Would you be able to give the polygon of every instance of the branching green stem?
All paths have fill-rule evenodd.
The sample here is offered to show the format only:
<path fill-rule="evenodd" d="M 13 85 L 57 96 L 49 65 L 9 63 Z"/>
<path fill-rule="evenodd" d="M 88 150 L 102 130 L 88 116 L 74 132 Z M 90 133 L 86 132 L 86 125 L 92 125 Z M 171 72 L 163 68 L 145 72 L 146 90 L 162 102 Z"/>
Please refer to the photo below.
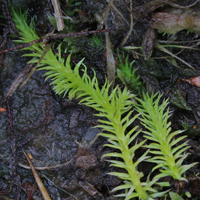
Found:
<path fill-rule="evenodd" d="M 171 133 L 171 122 L 168 122 L 168 118 L 170 117 L 169 113 L 169 109 L 167 109 L 168 101 L 165 99 L 161 105 L 158 104 L 162 95 L 155 94 L 150 97 L 144 94 L 143 96 L 143 100 L 137 99 L 140 103 L 137 107 L 138 112 L 141 113 L 142 117 L 141 119 L 144 126 L 148 131 L 142 131 L 146 134 L 146 138 L 152 142 L 145 147 L 150 148 L 150 152 L 155 155 L 147 161 L 149 161 L 157 164 L 153 170 L 160 169 L 160 174 L 154 178 L 159 178 L 167 176 L 171 176 L 177 180 L 187 181 L 187 179 L 183 177 L 183 173 L 189 169 L 197 163 L 193 163 L 188 165 L 182 165 L 182 163 L 189 154 L 184 153 L 189 147 L 186 142 L 179 145 L 177 144 L 181 141 L 188 136 L 183 136 L 176 138 L 174 137 L 184 132 L 179 130 Z"/>
<path fill-rule="evenodd" d="M 122 90 L 117 86 L 110 92 L 110 85 L 107 80 L 100 90 L 95 72 L 92 80 L 87 74 L 87 69 L 83 62 L 83 58 L 72 70 L 70 63 L 70 55 L 66 61 L 61 57 L 61 44 L 58 48 L 58 53 L 56 56 L 51 49 L 46 54 L 40 64 L 40 70 L 47 70 L 46 76 L 52 80 L 53 87 L 56 93 L 62 95 L 67 95 L 71 99 L 75 97 L 80 99 L 80 103 L 93 108 L 98 111 L 97 116 L 102 117 L 99 121 L 100 123 L 99 127 L 103 129 L 101 136 L 107 137 L 109 143 L 105 145 L 112 148 L 117 151 L 103 155 L 110 158 L 111 165 L 126 170 L 123 172 L 111 172 L 110 174 L 120 177 L 125 183 L 113 189 L 112 191 L 123 190 L 123 193 L 116 195 L 118 197 L 125 197 L 125 200 L 132 199 L 136 197 L 142 200 L 152 200 L 159 196 L 163 196 L 167 191 L 158 193 L 153 187 L 154 183 L 158 183 L 158 179 L 165 176 L 171 176 L 175 179 L 180 180 L 187 180 L 181 176 L 185 171 L 192 167 L 195 163 L 188 165 L 182 165 L 183 160 L 187 157 L 187 154 L 182 154 L 188 147 L 185 143 L 178 145 L 178 142 L 182 140 L 185 136 L 174 139 L 174 137 L 183 131 L 178 131 L 171 133 L 170 122 L 168 122 L 169 112 L 164 110 L 169 102 L 165 101 L 159 106 L 159 101 L 161 96 L 157 96 L 157 100 L 154 101 L 155 96 L 150 97 L 144 94 L 144 100 L 138 99 L 140 104 L 135 107 L 142 116 L 143 125 L 149 131 L 144 131 L 148 140 L 153 141 L 147 147 L 155 157 L 149 159 L 147 150 L 137 161 L 133 162 L 134 155 L 136 150 L 143 146 L 146 140 L 139 143 L 132 144 L 140 132 L 137 126 L 128 131 L 129 124 L 130 126 L 138 116 L 131 117 L 133 107 L 136 104 L 131 100 L 136 97 L 128 91 L 126 87 Z M 14 22 L 23 38 L 17 42 L 29 42 L 39 37 L 33 29 L 34 25 L 33 20 L 31 20 L 30 28 L 26 22 L 26 15 L 18 15 L 14 12 Z M 148 161 L 157 163 L 153 170 L 160 168 L 161 173 L 155 177 L 152 181 L 140 182 L 144 174 L 137 170 L 139 162 Z M 37 63 L 43 53 L 44 49 L 41 44 L 34 44 L 24 49 L 32 51 L 32 53 L 23 55 L 32 57 L 31 63 Z M 79 76 L 80 69 L 82 69 L 83 75 Z"/>

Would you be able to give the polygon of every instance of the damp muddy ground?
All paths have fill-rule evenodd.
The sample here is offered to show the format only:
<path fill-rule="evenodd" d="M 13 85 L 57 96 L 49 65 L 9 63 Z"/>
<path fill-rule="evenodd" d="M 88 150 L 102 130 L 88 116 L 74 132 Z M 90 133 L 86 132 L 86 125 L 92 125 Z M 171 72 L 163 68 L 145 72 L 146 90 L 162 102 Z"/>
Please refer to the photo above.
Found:
<path fill-rule="evenodd" d="M 50 84 L 50 80 L 45 80 L 44 71 L 35 71 L 33 75 L 22 88 L 18 87 L 9 98 L 7 95 L 14 81 L 23 71 L 27 66 L 28 58 L 21 56 L 25 53 L 19 50 L 0 55 L 1 72 L 0 81 L 0 199 L 43 199 L 38 189 L 34 178 L 22 150 L 32 155 L 32 161 L 50 195 L 53 200 L 76 199 L 82 200 L 91 199 L 116 199 L 110 191 L 123 181 L 106 173 L 119 170 L 110 166 L 102 156 L 112 150 L 103 146 L 106 142 L 106 138 L 96 136 L 101 130 L 93 127 L 98 124 L 98 117 L 94 116 L 95 110 L 78 104 L 77 100 L 71 100 L 55 94 Z M 134 26 L 124 46 L 134 47 L 144 45 L 144 38 L 147 37 L 147 45 L 152 44 L 152 49 L 148 50 L 149 46 L 146 48 L 148 60 L 139 48 L 138 50 L 123 51 L 120 45 L 129 32 L 131 24 L 130 15 L 130 1 L 114 1 L 108 16 L 108 28 L 115 28 L 120 29 L 109 33 L 117 68 L 119 55 L 125 59 L 129 54 L 129 62 L 135 60 L 134 64 L 143 86 L 151 92 L 160 92 L 164 94 L 164 98 L 169 98 L 171 115 L 170 119 L 173 130 L 186 129 L 184 133 L 188 135 L 188 144 L 192 147 L 187 151 L 191 155 L 186 159 L 186 163 L 198 162 L 200 155 L 199 141 L 200 127 L 200 86 L 194 77 L 200 76 L 199 54 L 199 31 L 187 33 L 190 27 L 186 26 L 173 35 L 164 34 L 155 29 L 155 41 L 150 41 L 151 37 L 145 35 L 151 27 L 158 28 L 152 21 L 152 17 L 157 18 L 153 13 L 165 10 L 171 14 L 171 9 L 194 9 L 186 14 L 190 17 L 199 20 L 200 16 L 196 14 L 200 9 L 200 3 L 193 1 L 152 1 L 133 0 L 133 10 Z M 11 1 L 1 0 L 0 5 L 1 11 L 0 26 L 0 34 L 1 50 L 16 46 L 17 32 L 10 17 L 11 13 L 11 6 L 24 11 L 28 9 L 28 18 L 35 17 L 35 28 L 41 38 L 51 29 L 53 23 L 50 17 L 54 12 L 50 1 L 39 1 L 35 0 L 25 1 Z M 75 63 L 85 57 L 84 63 L 88 68 L 88 73 L 92 76 L 94 68 L 101 85 L 105 82 L 106 70 L 105 34 L 99 34 L 86 36 L 66 38 L 63 42 L 67 42 L 72 53 L 72 58 Z M 107 2 L 102 0 L 86 1 L 68 1 L 75 5 L 70 7 L 65 1 L 61 1 L 61 8 L 76 21 L 73 25 L 66 21 L 66 31 L 80 32 L 80 31 L 101 29 L 105 28 L 104 17 Z M 182 195 L 184 199 L 200 199 L 200 163 L 186 172 L 187 182 L 180 183 L 169 179 L 171 190 Z M 179 48 L 169 47 L 168 50 L 183 60 L 176 59 L 159 48 L 160 41 L 181 41 L 180 45 L 191 48 Z M 147 168 L 145 164 L 141 164 L 140 169 L 146 177 L 149 173 L 151 165 Z M 122 84 L 117 78 L 115 84 Z M 186 197 L 187 191 L 192 197 Z M 138 152 L 139 156 L 143 152 Z M 189 64 L 185 64 L 182 60 Z"/>

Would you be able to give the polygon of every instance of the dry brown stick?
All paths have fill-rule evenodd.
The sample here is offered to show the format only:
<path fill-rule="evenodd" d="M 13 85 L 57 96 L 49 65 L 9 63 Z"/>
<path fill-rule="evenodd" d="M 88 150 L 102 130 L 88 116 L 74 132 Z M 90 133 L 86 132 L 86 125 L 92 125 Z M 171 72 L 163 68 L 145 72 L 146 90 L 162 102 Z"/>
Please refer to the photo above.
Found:
<path fill-rule="evenodd" d="M 120 46 L 123 47 L 127 41 L 131 34 L 133 30 L 134 25 L 133 20 L 132 4 L 132 0 L 130 0 L 130 10 L 129 8 L 130 12 L 130 19 L 131 21 L 130 28 L 126 36 L 123 40 Z"/>
<path fill-rule="evenodd" d="M 72 159 L 68 161 L 61 164 L 60 164 L 53 166 L 49 166 L 39 167 L 35 167 L 35 169 L 40 170 L 51 170 L 63 167 L 69 165 L 73 160 L 74 162 L 74 156 Z M 25 165 L 21 163 L 18 163 L 18 165 L 26 169 L 31 169 L 30 166 Z"/>
<path fill-rule="evenodd" d="M 78 200 L 79 200 L 77 197 L 70 193 L 58 186 L 52 181 L 43 174 L 42 176 L 46 179 L 57 188 L 67 194 L 73 197 Z"/>
<path fill-rule="evenodd" d="M 7 197 L 3 196 L 0 195 L 0 199 L 1 198 L 5 200 L 13 200 L 15 199 L 11 199 Z"/>
<path fill-rule="evenodd" d="M 42 55 L 41 56 L 37 63 L 31 71 L 25 80 L 21 85 L 20 88 L 22 88 L 27 82 L 31 77 L 36 70 L 43 59 L 51 47 L 53 43 L 48 43 L 50 44 L 46 44 L 45 48 Z"/>
<path fill-rule="evenodd" d="M 40 192 L 41 192 L 44 199 L 45 200 L 51 200 L 51 199 L 46 189 L 43 184 L 41 179 L 38 174 L 36 170 L 29 157 L 25 151 L 23 151 L 24 154 L 29 164 L 35 179 L 40 190 Z"/>
<path fill-rule="evenodd" d="M 26 67 L 25 68 L 22 73 L 21 72 L 18 76 L 14 81 L 10 87 L 7 93 L 6 97 L 11 97 L 21 83 L 24 77 L 31 69 L 32 68 L 32 64 L 30 64 Z"/>
<path fill-rule="evenodd" d="M 44 41 L 45 40 L 52 40 L 60 38 L 69 37 L 75 37 L 77 36 L 91 34 L 96 33 L 100 33 L 113 31 L 120 30 L 116 28 L 114 29 L 101 30 L 85 31 L 76 33 L 60 34 L 55 35 L 51 35 L 45 38 L 41 38 L 30 42 L 25 44 L 20 45 L 15 47 L 12 47 L 12 48 L 0 51 L 0 54 L 9 52 L 10 51 L 21 49 L 32 45 L 36 43 L 39 43 Z"/>
<path fill-rule="evenodd" d="M 56 19 L 57 27 L 58 31 L 62 31 L 64 28 L 64 23 L 62 18 L 61 13 L 59 2 L 58 0 L 51 0 L 52 2 L 52 6 L 53 4 L 55 14 L 54 15 Z"/>
<path fill-rule="evenodd" d="M 144 17 L 145 16 L 147 16 L 156 9 L 165 5 L 170 4 L 177 1 L 178 0 L 151 0 L 148 2 L 143 4 L 143 5 L 135 7 L 134 9 L 137 14 L 136 17 L 137 15 L 138 19 L 140 19 Z"/>
<path fill-rule="evenodd" d="M 181 6 L 177 4 L 173 3 L 170 3 L 171 6 L 177 8 L 186 9 L 192 7 L 197 3 L 200 1 L 200 0 L 196 0 L 195 2 L 190 5 L 186 6 Z"/>
<path fill-rule="evenodd" d="M 196 69 L 188 63 L 182 59 L 172 53 L 165 48 L 158 44 L 155 44 L 155 47 L 160 50 L 168 54 L 173 57 L 174 57 L 186 65 L 192 69 L 196 71 Z"/>
<path fill-rule="evenodd" d="M 109 34 L 110 33 L 106 32 L 106 50 L 107 66 L 107 78 L 110 84 L 111 83 L 112 83 L 112 87 L 114 86 L 115 78 L 115 62 L 114 57 L 112 52 L 111 43 L 109 38 Z M 108 26 L 107 21 L 108 17 L 108 14 L 110 10 L 113 0 L 110 0 L 106 8 L 105 13 L 105 27 L 107 30 Z"/>
<path fill-rule="evenodd" d="M 132 4 L 132 0 L 130 0 L 130 8 L 129 8 L 124 0 L 121 0 L 124 5 L 131 14 L 132 12 L 132 17 L 137 20 L 137 16 L 134 15 L 133 10 Z"/>
<path fill-rule="evenodd" d="M 107 2 L 111 4 L 112 7 L 119 15 L 125 22 L 128 26 L 130 26 L 129 22 L 128 22 L 121 12 L 119 10 L 113 3 L 113 0 L 106 0 Z"/>

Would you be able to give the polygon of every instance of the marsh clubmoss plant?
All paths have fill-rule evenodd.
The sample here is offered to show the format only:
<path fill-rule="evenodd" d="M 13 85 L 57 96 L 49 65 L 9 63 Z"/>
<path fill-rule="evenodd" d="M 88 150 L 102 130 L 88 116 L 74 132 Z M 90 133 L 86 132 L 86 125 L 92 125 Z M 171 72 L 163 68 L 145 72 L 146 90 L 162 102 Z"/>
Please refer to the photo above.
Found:
<path fill-rule="evenodd" d="M 126 57 L 125 61 L 122 60 L 121 56 L 119 56 L 119 64 L 117 70 L 117 77 L 119 77 L 122 83 L 130 90 L 135 93 L 137 93 L 141 90 L 142 86 L 141 87 L 142 83 L 140 81 L 140 77 L 141 76 L 137 75 L 137 69 L 134 69 L 133 66 L 134 62 L 133 60 L 130 64 L 129 61 L 129 56 Z M 124 54 L 123 55 L 124 57 Z"/>
<path fill-rule="evenodd" d="M 160 169 L 160 174 L 155 177 L 159 178 L 167 176 L 171 176 L 177 180 L 188 181 L 183 177 L 183 173 L 193 166 L 198 163 L 186 165 L 182 165 L 182 163 L 189 153 L 184 153 L 189 147 L 186 142 L 179 145 L 177 144 L 181 141 L 188 136 L 183 136 L 176 138 L 174 137 L 184 132 L 180 130 L 171 133 L 171 122 L 168 122 L 169 116 L 170 118 L 169 109 L 166 108 L 168 104 L 168 100 L 164 100 L 159 106 L 161 95 L 156 94 L 150 96 L 143 94 L 143 100 L 138 98 L 137 99 L 139 103 L 136 109 L 140 113 L 142 117 L 140 118 L 144 127 L 148 130 L 144 131 L 146 139 L 150 141 L 150 145 L 145 145 L 145 147 L 150 149 L 150 153 L 155 154 L 155 156 L 147 160 L 156 164 L 153 170 Z"/>
<path fill-rule="evenodd" d="M 120 190 L 120 194 L 116 195 L 118 197 L 123 197 L 127 200 L 132 199 L 136 197 L 143 200 L 151 200 L 164 195 L 168 191 L 159 192 L 153 187 L 156 185 L 164 185 L 159 182 L 160 177 L 171 176 L 175 179 L 180 180 L 187 180 L 183 177 L 183 173 L 195 164 L 185 165 L 181 165 L 187 155 L 183 152 L 189 147 L 184 143 L 179 145 L 178 142 L 182 140 L 185 136 L 175 139 L 173 137 L 183 131 L 177 131 L 171 134 L 170 122 L 168 122 L 169 114 L 169 110 L 164 111 L 168 104 L 167 99 L 160 105 L 158 104 L 161 96 L 157 95 L 152 96 L 144 95 L 143 100 L 137 99 L 140 105 L 136 105 L 133 99 L 136 96 L 130 93 L 126 87 L 122 90 L 117 86 L 111 91 L 110 85 L 106 79 L 104 84 L 100 89 L 95 72 L 92 79 L 87 74 L 87 69 L 82 60 L 72 69 L 70 63 L 70 55 L 66 61 L 61 57 L 61 44 L 58 48 L 58 55 L 49 50 L 40 64 L 40 70 L 47 70 L 46 76 L 51 79 L 54 90 L 57 94 L 68 95 L 69 99 L 78 98 L 81 104 L 91 107 L 98 111 L 96 115 L 103 118 L 99 120 L 100 124 L 98 127 L 102 128 L 103 132 L 98 134 L 107 138 L 109 143 L 106 146 L 113 148 L 115 152 L 105 154 L 104 157 L 109 157 L 109 161 L 113 166 L 124 169 L 120 172 L 112 172 L 109 174 L 117 176 L 123 180 L 123 184 L 113 189 L 114 192 Z M 21 14 L 19 15 L 14 12 L 13 17 L 17 28 L 22 36 L 20 42 L 30 42 L 38 37 L 36 33 L 33 29 L 33 20 L 30 27 L 26 24 L 26 16 Z M 145 161 L 154 162 L 156 165 L 153 170 L 160 169 L 160 173 L 151 180 L 147 178 L 146 182 L 142 182 L 143 173 L 138 171 L 138 165 Z M 145 146 L 146 140 L 139 142 L 135 142 L 137 137 L 141 132 L 137 126 L 129 130 L 128 128 L 140 114 L 145 130 L 146 138 L 150 144 Z M 25 56 L 33 56 L 31 63 L 37 63 L 43 51 L 42 44 L 35 44 L 24 49 L 32 50 L 32 54 L 25 54 Z M 147 147 L 148 150 L 137 160 L 134 153 L 141 147 Z M 139 114 L 132 117 L 134 105 Z M 156 156 L 152 157 L 147 155 L 149 151 Z M 82 69 L 82 76 L 79 74 Z"/>

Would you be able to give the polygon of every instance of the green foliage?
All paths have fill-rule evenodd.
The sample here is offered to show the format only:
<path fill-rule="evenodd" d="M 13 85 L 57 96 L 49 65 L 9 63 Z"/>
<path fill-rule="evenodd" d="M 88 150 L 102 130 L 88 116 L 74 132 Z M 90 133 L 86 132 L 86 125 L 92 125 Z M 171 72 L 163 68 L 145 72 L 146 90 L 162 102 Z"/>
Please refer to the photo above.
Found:
<path fill-rule="evenodd" d="M 162 34 L 162 36 L 165 36 L 167 33 L 160 30 L 158 30 L 158 33 Z"/>
<path fill-rule="evenodd" d="M 160 174 L 155 177 L 159 178 L 167 176 L 171 176 L 175 179 L 185 181 L 187 179 L 183 177 L 183 173 L 189 169 L 197 163 L 186 165 L 182 165 L 183 161 L 189 154 L 184 153 L 189 147 L 186 142 L 179 145 L 178 143 L 187 136 L 183 136 L 176 138 L 174 137 L 184 132 L 179 130 L 171 133 L 171 122 L 168 122 L 168 118 L 170 117 L 169 110 L 170 109 L 166 109 L 168 102 L 166 99 L 160 106 L 159 104 L 161 96 L 157 94 L 149 96 L 144 94 L 143 96 L 144 100 L 136 99 L 141 103 L 137 107 L 138 112 L 142 115 L 141 121 L 143 122 L 143 126 L 148 130 L 146 131 L 142 131 L 146 134 L 145 137 L 152 142 L 148 145 L 145 145 L 145 147 L 150 149 L 150 153 L 154 154 L 155 156 L 147 160 L 157 164 L 152 170 L 160 169 Z"/>
<path fill-rule="evenodd" d="M 61 94 L 68 95 L 70 99 L 75 97 L 81 99 L 80 103 L 93 108 L 100 112 L 95 116 L 103 117 L 98 121 L 101 123 L 98 127 L 102 128 L 105 132 L 99 134 L 102 136 L 107 137 L 109 144 L 105 145 L 116 150 L 117 152 L 104 154 L 104 156 L 108 157 L 113 166 L 125 169 L 127 172 L 112 172 L 109 174 L 117 176 L 123 180 L 124 180 L 124 184 L 113 189 L 113 191 L 121 190 L 125 190 L 125 192 L 115 196 L 120 197 L 124 197 L 128 200 L 134 197 L 138 197 L 145 200 L 151 197 L 162 196 L 164 192 L 159 193 L 154 189 L 152 187 L 157 180 L 143 182 L 139 179 L 143 178 L 143 174 L 137 170 L 139 163 L 148 159 L 147 151 L 137 160 L 134 163 L 132 159 L 134 157 L 135 151 L 145 143 L 145 140 L 130 147 L 130 145 L 141 131 L 138 131 L 138 126 L 135 127 L 127 132 L 127 129 L 134 121 L 138 117 L 137 115 L 132 118 L 130 118 L 133 111 L 129 111 L 135 103 L 131 99 L 135 97 L 125 88 L 122 92 L 118 86 L 113 89 L 109 95 L 110 86 L 106 80 L 104 86 L 100 90 L 95 73 L 92 79 L 87 75 L 87 69 L 83 63 L 83 60 L 78 63 L 72 71 L 70 64 L 70 55 L 64 65 L 62 58 L 58 54 L 57 58 L 53 57 L 58 60 L 56 65 L 54 66 L 48 64 L 40 69 L 43 70 L 49 70 L 45 75 L 53 80 L 52 84 L 56 93 Z M 80 66 L 84 66 L 82 78 L 79 73 Z"/>
<path fill-rule="evenodd" d="M 65 12 L 66 16 L 66 18 L 64 18 L 64 22 L 66 26 L 66 28 L 65 29 L 69 31 L 67 32 L 73 32 L 74 26 L 76 22 L 72 19 L 72 18 L 76 11 L 77 13 L 78 9 L 74 8 L 75 7 L 81 4 L 81 2 L 75 2 L 75 0 L 68 0 L 67 2 L 67 6 L 64 12 Z"/>
<path fill-rule="evenodd" d="M 62 94 L 67 95 L 71 99 L 75 97 L 79 99 L 81 104 L 91 107 L 98 111 L 97 116 L 101 117 L 99 126 L 103 131 L 100 135 L 108 138 L 108 143 L 106 146 L 113 148 L 115 152 L 105 154 L 104 157 L 108 157 L 111 165 L 122 169 L 122 171 L 109 173 L 112 175 L 117 176 L 123 180 L 123 184 L 113 189 L 113 191 L 122 191 L 116 197 L 123 197 L 127 200 L 137 197 L 143 200 L 152 200 L 158 197 L 164 196 L 167 191 L 161 192 L 155 189 L 155 185 L 162 186 L 167 184 L 158 182 L 161 177 L 170 176 L 178 180 L 187 180 L 183 177 L 183 173 L 194 165 L 194 163 L 189 165 L 181 165 L 188 154 L 183 153 L 189 148 L 185 143 L 179 145 L 179 142 L 186 137 L 184 136 L 175 139 L 174 137 L 183 131 L 178 131 L 171 133 L 170 122 L 168 122 L 169 114 L 169 110 L 165 111 L 168 104 L 167 99 L 159 106 L 161 95 L 152 95 L 151 97 L 144 95 L 143 99 L 137 99 L 139 103 L 137 106 L 134 102 L 135 95 L 131 94 L 126 87 L 122 91 L 117 85 L 112 91 L 107 79 L 100 90 L 95 71 L 92 79 L 87 74 L 87 68 L 83 63 L 83 59 L 72 69 L 69 56 L 66 61 L 61 56 L 61 44 L 58 47 L 58 53 L 56 56 L 50 49 L 46 54 L 40 65 L 40 70 L 47 70 L 46 77 L 52 79 L 52 84 L 54 89 L 57 94 Z M 26 16 L 20 13 L 20 16 L 14 13 L 14 20 L 19 31 L 23 38 L 17 41 L 27 43 L 38 38 L 33 28 L 33 20 L 30 27 L 26 24 Z M 153 170 L 160 169 L 160 174 L 156 175 L 152 180 L 148 177 L 146 182 L 142 182 L 143 173 L 138 171 L 138 165 L 145 161 L 157 163 Z M 148 145 L 144 145 L 146 140 L 137 143 L 136 138 L 141 131 L 137 125 L 131 130 L 129 126 L 138 118 L 138 114 L 132 117 L 134 105 L 142 117 L 141 120 L 147 131 L 144 131 L 146 139 L 152 142 Z M 29 62 L 37 63 L 43 52 L 44 47 L 40 44 L 34 44 L 24 49 L 31 50 L 32 54 L 25 54 L 25 56 L 30 56 L 34 58 Z M 141 147 L 145 147 L 149 149 L 142 156 L 137 159 L 135 157 L 136 151 Z M 134 72 L 125 66 L 124 72 L 134 74 Z M 154 157 L 147 156 L 148 152 L 153 153 Z M 82 69 L 82 76 L 79 74 Z M 125 64 L 129 66 L 127 60 Z M 132 78 L 132 74 L 129 78 Z"/>
<path fill-rule="evenodd" d="M 88 45 L 94 48 L 99 48 L 100 46 L 101 44 L 102 46 L 102 37 L 100 36 L 99 38 L 97 35 L 93 35 L 93 36 L 88 43 Z"/>
<path fill-rule="evenodd" d="M 78 23 L 76 19 L 75 21 L 73 18 L 74 14 L 79 10 L 75 8 L 75 7 L 81 4 L 81 2 L 77 2 L 74 0 L 68 0 L 68 1 L 64 3 L 67 3 L 66 9 L 64 10 L 65 14 L 63 15 L 63 19 L 65 26 L 63 33 L 70 33 L 74 32 L 74 25 Z M 77 53 L 81 52 L 80 51 L 77 46 L 78 40 L 75 36 L 75 38 L 71 37 L 65 37 L 63 40 L 64 44 L 63 42 L 62 48 L 65 49 L 67 48 L 67 52 L 72 54 Z M 49 15 L 48 18 L 52 26 L 56 29 L 57 29 L 57 25 L 56 20 L 54 16 Z"/>
<path fill-rule="evenodd" d="M 191 138 L 197 138 L 199 136 L 200 130 L 199 126 L 195 127 L 197 128 L 192 128 L 194 127 L 186 123 L 183 123 L 182 125 L 184 129 L 185 130 L 186 130 L 187 135 Z"/>
<path fill-rule="evenodd" d="M 47 78 L 51 78 L 53 80 L 52 84 L 56 93 L 61 94 L 68 95 L 70 99 L 74 97 L 81 98 L 80 103 L 93 108 L 100 112 L 97 115 L 108 119 L 108 121 L 104 120 L 99 120 L 102 124 L 99 126 L 110 133 L 102 133 L 100 134 L 108 138 L 109 144 L 106 145 L 120 151 L 120 153 L 110 154 L 111 157 L 123 159 L 120 161 L 116 161 L 115 159 L 111 159 L 112 165 L 124 168 L 128 171 L 125 173 L 119 173 L 113 172 L 112 175 L 116 175 L 126 181 L 124 185 L 114 188 L 117 190 L 128 189 L 123 195 L 129 199 L 137 196 L 142 199 L 147 199 L 148 197 L 147 191 L 157 192 L 151 188 L 152 183 L 141 183 L 140 179 L 144 175 L 137 171 L 137 167 L 140 162 L 147 159 L 146 152 L 139 160 L 134 163 L 132 159 L 134 157 L 134 153 L 139 147 L 143 145 L 145 141 L 141 142 L 130 148 L 128 146 L 135 138 L 139 134 L 136 127 L 126 134 L 127 127 L 134 121 L 137 116 L 129 120 L 132 111 L 122 117 L 122 115 L 128 112 L 133 106 L 133 102 L 131 99 L 135 97 L 125 88 L 122 92 L 118 86 L 109 94 L 110 85 L 106 80 L 105 83 L 101 90 L 100 90 L 95 73 L 92 79 L 87 75 L 87 68 L 82 63 L 83 60 L 78 63 L 72 71 L 70 64 L 70 55 L 64 65 L 64 60 L 61 56 L 61 46 L 59 46 L 57 56 L 50 50 L 41 62 L 42 70 L 49 70 L 46 74 Z M 14 20 L 22 37 L 22 40 L 29 42 L 33 40 L 31 37 L 33 31 L 31 27 L 22 23 L 26 24 L 25 17 L 18 17 L 15 12 L 14 16 Z M 35 44 L 27 49 L 37 53 L 25 54 L 25 56 L 35 57 L 30 61 L 33 63 L 37 63 L 42 53 L 41 44 Z M 79 73 L 79 69 L 82 64 L 83 67 L 83 76 L 81 77 Z M 25 27 L 29 34 L 24 34 L 20 26 Z"/>
<path fill-rule="evenodd" d="M 182 109 L 188 110 L 192 110 L 192 109 L 191 107 L 187 105 L 186 101 L 179 90 L 177 89 L 173 89 L 171 92 L 170 98 L 170 102 L 177 106 L 178 107 Z"/>
<path fill-rule="evenodd" d="M 183 198 L 176 193 L 172 192 L 169 193 L 171 200 L 185 200 Z"/>
<path fill-rule="evenodd" d="M 39 39 L 39 37 L 36 32 L 34 28 L 35 24 L 33 18 L 32 18 L 30 23 L 28 26 L 27 21 L 27 11 L 23 14 L 22 15 L 21 10 L 19 14 L 13 9 L 12 8 L 13 21 L 15 22 L 16 28 L 17 28 L 20 35 L 22 36 L 20 40 L 15 40 L 16 42 L 21 43 L 28 43 L 35 40 Z M 42 43 L 37 43 L 30 46 L 26 47 L 21 50 L 30 50 L 31 52 L 35 52 L 36 50 L 36 53 L 33 53 L 30 55 L 34 56 L 39 57 L 42 55 L 44 48 L 42 45 Z M 32 55 L 33 54 L 35 55 Z"/>
<path fill-rule="evenodd" d="M 125 86 L 134 93 L 138 93 L 138 92 L 141 88 L 140 76 L 136 74 L 137 70 L 138 69 L 133 69 L 133 65 L 134 61 L 132 61 L 129 65 L 129 57 L 127 56 L 125 60 L 125 62 L 124 63 L 122 59 L 119 55 L 119 63 L 117 71 L 117 75 Z"/>
<path fill-rule="evenodd" d="M 75 2 L 75 0 L 68 0 L 67 3 L 67 9 L 65 9 L 65 14 L 66 12 L 67 16 L 72 17 L 77 10 L 78 12 L 78 9 L 74 9 L 73 7 L 75 7 L 81 4 L 81 0 L 80 2 Z"/>
<path fill-rule="evenodd" d="M 130 148 L 127 147 L 135 138 L 139 133 L 136 127 L 126 134 L 126 130 L 129 125 L 134 121 L 137 116 L 131 119 L 129 119 L 132 112 L 130 112 L 123 117 L 121 115 L 128 112 L 132 108 L 133 104 L 131 100 L 134 96 L 125 88 L 122 92 L 117 86 L 109 95 L 109 85 L 107 80 L 101 90 L 99 88 L 95 73 L 91 80 L 87 74 L 87 69 L 84 65 L 83 74 L 82 78 L 79 74 L 79 69 L 81 65 L 83 60 L 77 64 L 74 70 L 71 69 L 70 64 L 70 57 L 68 57 L 65 66 L 60 64 L 59 66 L 48 66 L 41 68 L 49 71 L 46 74 L 48 77 L 53 79 L 54 90 L 59 94 L 68 92 L 68 95 L 70 99 L 74 97 L 81 98 L 80 103 L 93 108 L 99 112 L 99 114 L 95 114 L 100 117 L 106 118 L 109 120 L 98 120 L 102 124 L 98 126 L 110 133 L 101 133 L 100 135 L 107 137 L 109 142 L 106 146 L 119 150 L 119 153 L 109 153 L 104 156 L 107 156 L 116 158 L 117 157 L 121 159 L 121 161 L 113 159 L 109 159 L 112 165 L 118 167 L 126 169 L 127 171 L 126 173 L 116 172 L 109 173 L 117 176 L 122 179 L 127 180 L 125 184 L 118 187 L 113 190 L 117 190 L 128 189 L 128 191 L 122 195 L 130 199 L 133 195 L 139 197 L 142 199 L 147 199 L 148 195 L 146 190 L 153 190 L 150 186 L 142 184 L 140 180 L 143 175 L 137 171 L 137 167 L 139 163 L 147 158 L 146 156 L 147 152 L 136 162 L 134 163 L 131 158 L 133 157 L 136 150 L 143 145 L 145 141 L 141 142 Z"/>

